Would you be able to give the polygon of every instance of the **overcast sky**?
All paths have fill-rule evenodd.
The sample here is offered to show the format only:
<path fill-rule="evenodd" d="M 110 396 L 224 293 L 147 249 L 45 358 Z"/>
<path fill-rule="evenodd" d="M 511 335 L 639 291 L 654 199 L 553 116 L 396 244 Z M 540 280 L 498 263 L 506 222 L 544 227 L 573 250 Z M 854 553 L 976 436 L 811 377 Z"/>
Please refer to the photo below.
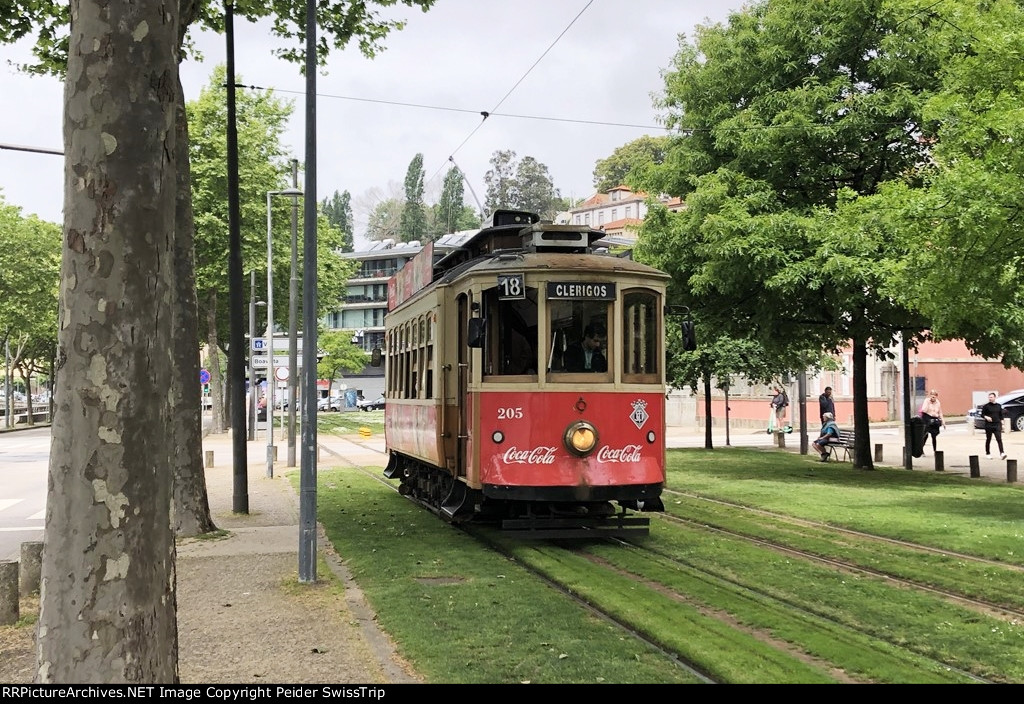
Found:
<path fill-rule="evenodd" d="M 348 189 L 356 207 L 357 243 L 363 242 L 366 208 L 401 187 L 409 164 L 417 153 L 423 153 L 428 203 L 437 192 L 453 157 L 481 202 L 485 197 L 484 175 L 495 150 L 510 150 L 545 163 L 560 194 L 579 200 L 592 194 L 594 164 L 618 147 L 645 134 L 662 134 L 651 97 L 663 89 L 662 73 L 677 50 L 679 34 L 692 38 L 695 25 L 722 21 L 743 3 L 739 0 L 439 0 L 427 14 L 401 6 L 392 12 L 407 21 L 406 28 L 387 37 L 384 51 L 370 61 L 353 48 L 333 54 L 325 71 L 317 80 L 317 199 Z M 0 46 L 0 144 L 62 149 L 62 85 L 54 79 L 19 75 L 7 62 L 28 60 L 28 44 Z M 275 89 L 279 98 L 294 100 L 294 114 L 284 141 L 301 163 L 305 155 L 305 81 L 295 66 L 272 56 L 279 44 L 262 26 L 235 20 L 235 70 L 240 83 Z M 62 221 L 62 157 L 0 149 L 0 193 L 6 201 L 54 222 Z M 182 80 L 187 100 L 193 100 L 208 82 L 212 66 L 225 62 L 226 45 L 223 36 L 209 35 L 198 39 L 205 61 L 183 64 Z M 473 205 L 473 193 L 466 189 L 466 204 Z M 481 111 L 495 114 L 483 121 Z"/>

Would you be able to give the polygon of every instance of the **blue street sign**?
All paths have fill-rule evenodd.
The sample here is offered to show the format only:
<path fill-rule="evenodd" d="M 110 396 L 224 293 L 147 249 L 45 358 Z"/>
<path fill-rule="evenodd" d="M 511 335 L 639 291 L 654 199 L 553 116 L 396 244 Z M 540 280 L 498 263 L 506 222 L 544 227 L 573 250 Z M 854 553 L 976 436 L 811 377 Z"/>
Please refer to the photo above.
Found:
<path fill-rule="evenodd" d="M 211 377 L 209 371 L 205 369 L 201 369 L 200 374 L 200 383 L 205 385 L 209 383 Z"/>

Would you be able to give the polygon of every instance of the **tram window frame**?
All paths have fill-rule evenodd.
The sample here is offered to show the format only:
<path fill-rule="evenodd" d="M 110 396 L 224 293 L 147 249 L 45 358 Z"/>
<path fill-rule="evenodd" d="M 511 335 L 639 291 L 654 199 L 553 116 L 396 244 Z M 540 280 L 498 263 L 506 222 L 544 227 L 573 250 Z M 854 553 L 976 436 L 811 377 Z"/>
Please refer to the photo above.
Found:
<path fill-rule="evenodd" d="M 496 286 L 481 291 L 482 313 L 487 322 L 482 349 L 483 358 L 482 373 L 484 381 L 534 381 L 538 378 L 537 367 L 540 346 L 539 333 L 539 288 L 527 285 L 523 298 L 507 299 L 500 298 L 500 288 Z"/>
<path fill-rule="evenodd" d="M 612 379 L 615 362 L 613 328 L 611 324 L 614 301 L 582 299 L 556 299 L 548 301 L 548 326 L 545 338 L 544 349 L 546 359 L 547 375 L 557 381 L 584 379 L 588 381 L 608 381 Z M 602 351 L 605 356 L 607 367 L 606 372 L 596 372 L 592 370 L 578 371 L 565 371 L 564 366 L 564 357 L 566 349 L 574 343 L 582 343 L 584 330 L 589 326 L 596 323 L 604 325 L 607 337 Z"/>
<path fill-rule="evenodd" d="M 663 318 L 658 314 L 662 309 L 662 298 L 660 293 L 648 288 L 636 287 L 623 290 L 621 315 L 623 336 L 622 349 L 622 381 L 637 383 L 656 383 L 660 381 L 663 367 Z"/>

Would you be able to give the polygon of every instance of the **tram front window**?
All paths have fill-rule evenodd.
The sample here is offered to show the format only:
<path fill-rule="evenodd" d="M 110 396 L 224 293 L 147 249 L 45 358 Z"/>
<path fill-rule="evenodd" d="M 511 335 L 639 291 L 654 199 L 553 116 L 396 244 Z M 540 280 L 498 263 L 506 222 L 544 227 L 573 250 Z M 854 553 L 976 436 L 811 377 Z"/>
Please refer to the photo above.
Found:
<path fill-rule="evenodd" d="M 498 298 L 498 288 L 487 291 L 484 296 L 484 314 L 487 319 L 487 339 L 484 347 L 485 353 L 484 376 L 536 375 L 538 367 L 537 288 L 526 288 L 523 298 L 508 300 Z"/>
<path fill-rule="evenodd" d="M 609 303 L 602 301 L 555 300 L 551 302 L 551 327 L 548 337 L 550 344 L 548 351 L 548 371 L 554 373 L 578 373 L 607 374 L 611 360 L 608 345 L 608 323 Z"/>

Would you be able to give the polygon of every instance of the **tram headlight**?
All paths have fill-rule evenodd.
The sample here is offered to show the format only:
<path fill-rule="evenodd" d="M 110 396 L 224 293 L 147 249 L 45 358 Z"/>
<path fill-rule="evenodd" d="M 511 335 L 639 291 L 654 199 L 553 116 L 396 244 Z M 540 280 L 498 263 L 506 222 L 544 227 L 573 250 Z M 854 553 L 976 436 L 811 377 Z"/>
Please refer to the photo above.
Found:
<path fill-rule="evenodd" d="M 563 438 L 564 444 L 569 452 L 578 456 L 584 456 L 593 451 L 597 444 L 598 440 L 598 434 L 596 428 L 588 422 L 584 421 L 577 421 L 570 424 L 567 428 Z"/>

